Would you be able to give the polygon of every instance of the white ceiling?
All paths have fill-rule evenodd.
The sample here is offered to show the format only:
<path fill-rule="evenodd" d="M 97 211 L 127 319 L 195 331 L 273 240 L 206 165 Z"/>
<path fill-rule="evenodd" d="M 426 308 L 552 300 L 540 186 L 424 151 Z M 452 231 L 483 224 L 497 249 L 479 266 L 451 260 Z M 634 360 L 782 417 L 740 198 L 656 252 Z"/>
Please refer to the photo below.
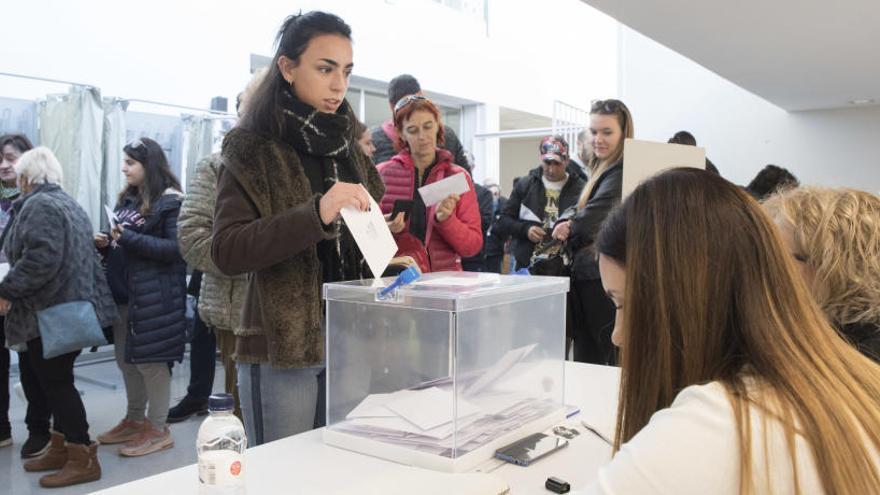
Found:
<path fill-rule="evenodd" d="M 789 111 L 852 107 L 851 99 L 873 99 L 875 105 L 880 102 L 880 0 L 841 0 L 836 2 L 815 0 L 740 0 L 735 2 L 715 0 L 581 0 L 627 26 L 685 56 L 743 88 Z"/>

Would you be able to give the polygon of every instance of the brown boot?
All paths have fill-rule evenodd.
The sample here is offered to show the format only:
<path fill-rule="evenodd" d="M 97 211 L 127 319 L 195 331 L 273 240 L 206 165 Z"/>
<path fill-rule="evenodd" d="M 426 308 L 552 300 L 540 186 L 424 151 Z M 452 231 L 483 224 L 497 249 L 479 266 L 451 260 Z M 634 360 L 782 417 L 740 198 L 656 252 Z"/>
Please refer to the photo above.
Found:
<path fill-rule="evenodd" d="M 51 431 L 50 443 L 48 449 L 41 455 L 24 463 L 24 467 L 25 471 L 32 472 L 55 470 L 61 469 L 68 460 L 68 452 L 65 446 L 65 440 L 63 435 L 55 431 Z"/>
<path fill-rule="evenodd" d="M 68 461 L 59 472 L 40 477 L 40 485 L 45 488 L 51 488 L 64 487 L 76 484 L 95 481 L 101 478 L 101 468 L 97 458 L 97 443 L 93 442 L 89 446 L 78 444 L 67 443 Z"/>

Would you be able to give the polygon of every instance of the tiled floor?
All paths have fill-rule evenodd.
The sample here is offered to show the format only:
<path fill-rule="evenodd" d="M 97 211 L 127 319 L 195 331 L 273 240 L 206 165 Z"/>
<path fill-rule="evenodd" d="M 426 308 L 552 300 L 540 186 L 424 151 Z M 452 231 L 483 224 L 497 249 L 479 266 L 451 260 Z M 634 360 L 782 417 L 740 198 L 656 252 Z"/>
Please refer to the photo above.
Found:
<path fill-rule="evenodd" d="M 100 481 L 61 489 L 46 490 L 39 487 L 38 480 L 43 473 L 26 473 L 23 469 L 19 450 L 27 435 L 24 419 L 26 404 L 22 395 L 12 388 L 18 383 L 17 365 L 13 364 L 10 382 L 10 420 L 13 426 L 13 446 L 0 449 L 0 495 L 56 494 L 61 495 L 84 494 L 194 463 L 196 459 L 195 438 L 203 417 L 194 417 L 184 422 L 171 425 L 175 446 L 168 450 L 139 458 L 123 458 L 117 455 L 118 446 L 99 446 L 99 459 L 104 473 Z M 75 368 L 77 387 L 83 395 L 92 438 L 101 432 L 113 427 L 124 416 L 126 404 L 125 393 L 121 375 L 114 361 L 109 361 Z M 189 377 L 189 362 L 186 358 L 182 365 L 175 364 L 171 388 L 172 406 L 185 395 Z M 214 383 L 214 391 L 223 391 L 223 369 L 218 365 Z M 116 387 L 112 389 L 92 383 L 89 379 L 96 380 Z"/>

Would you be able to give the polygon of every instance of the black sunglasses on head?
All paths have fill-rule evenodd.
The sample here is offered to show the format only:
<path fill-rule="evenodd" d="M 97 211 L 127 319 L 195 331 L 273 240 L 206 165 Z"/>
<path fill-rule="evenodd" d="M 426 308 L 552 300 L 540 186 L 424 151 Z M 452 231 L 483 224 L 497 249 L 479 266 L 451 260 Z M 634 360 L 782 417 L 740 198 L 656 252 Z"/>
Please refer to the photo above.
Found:
<path fill-rule="evenodd" d="M 591 113 L 605 112 L 606 113 L 616 113 L 620 108 L 622 104 L 619 100 L 613 99 L 609 99 L 605 100 L 597 100 L 592 102 L 591 109 Z"/>

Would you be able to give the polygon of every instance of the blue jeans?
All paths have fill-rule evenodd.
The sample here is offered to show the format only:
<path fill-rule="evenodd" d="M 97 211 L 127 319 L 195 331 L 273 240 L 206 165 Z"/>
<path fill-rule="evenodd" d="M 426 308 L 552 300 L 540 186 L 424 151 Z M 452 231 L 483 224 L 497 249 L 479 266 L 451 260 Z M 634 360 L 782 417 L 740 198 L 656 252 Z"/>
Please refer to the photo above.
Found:
<path fill-rule="evenodd" d="M 239 363 L 237 367 L 239 393 L 245 428 L 249 446 L 256 446 L 313 429 L 316 423 L 316 409 L 319 405 L 319 388 L 319 379 L 324 367 L 277 369 L 268 364 L 253 364 Z"/>

